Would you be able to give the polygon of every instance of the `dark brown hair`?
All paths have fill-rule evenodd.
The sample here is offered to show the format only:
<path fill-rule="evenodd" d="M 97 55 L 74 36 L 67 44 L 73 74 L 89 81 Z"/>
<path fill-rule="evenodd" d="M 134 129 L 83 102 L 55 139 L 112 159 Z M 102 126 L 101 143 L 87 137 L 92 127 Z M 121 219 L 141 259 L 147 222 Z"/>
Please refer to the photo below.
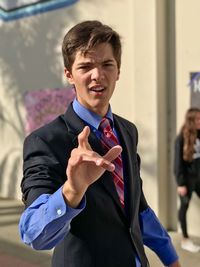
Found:
<path fill-rule="evenodd" d="M 185 121 L 181 129 L 181 132 L 183 136 L 184 141 L 183 150 L 183 159 L 190 162 L 193 160 L 194 146 L 197 136 L 197 131 L 195 123 L 195 121 L 197 113 L 200 113 L 200 109 L 195 107 L 191 107 L 193 108 L 188 109 L 185 116 Z"/>
<path fill-rule="evenodd" d="M 75 26 L 68 31 L 63 40 L 62 49 L 64 64 L 67 70 L 71 71 L 71 68 L 74 62 L 77 51 L 81 51 L 84 55 L 85 54 L 94 47 L 99 44 L 103 43 L 107 43 L 111 44 L 113 52 L 114 57 L 117 62 L 118 68 L 120 68 L 121 62 L 121 43 L 119 34 L 110 27 L 101 23 L 101 22 L 94 20 L 89 21 L 85 21 L 75 25 Z"/>

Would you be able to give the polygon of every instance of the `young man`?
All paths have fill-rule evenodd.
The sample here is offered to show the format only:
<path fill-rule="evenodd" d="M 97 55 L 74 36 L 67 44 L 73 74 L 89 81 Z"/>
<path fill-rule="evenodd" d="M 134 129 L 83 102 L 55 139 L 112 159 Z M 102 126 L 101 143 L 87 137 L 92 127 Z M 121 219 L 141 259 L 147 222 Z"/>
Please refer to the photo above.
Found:
<path fill-rule="evenodd" d="M 119 77 L 121 56 L 121 42 L 118 34 L 109 27 L 97 21 L 85 21 L 75 26 L 65 35 L 62 48 L 65 68 L 65 74 L 70 84 L 74 86 L 76 93 L 76 98 L 64 114 L 49 124 L 37 130 L 27 137 L 24 144 L 24 176 L 22 182 L 22 190 L 26 208 L 21 217 L 19 228 L 22 239 L 25 243 L 36 249 L 50 249 L 55 247 L 51 266 L 76 267 L 145 267 L 149 266 L 144 250 L 143 243 L 154 250 L 166 266 L 176 267 L 180 266 L 177 255 L 168 235 L 147 203 L 143 194 L 141 178 L 139 173 L 140 161 L 137 151 L 137 131 L 135 126 L 130 122 L 112 113 L 109 103 Z"/>

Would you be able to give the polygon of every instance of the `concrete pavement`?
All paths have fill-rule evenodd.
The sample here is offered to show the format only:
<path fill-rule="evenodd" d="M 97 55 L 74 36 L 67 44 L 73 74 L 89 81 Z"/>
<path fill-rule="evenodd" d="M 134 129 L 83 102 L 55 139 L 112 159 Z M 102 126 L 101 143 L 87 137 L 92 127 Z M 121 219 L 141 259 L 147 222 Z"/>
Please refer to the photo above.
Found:
<path fill-rule="evenodd" d="M 18 231 L 18 222 L 21 214 L 23 210 L 23 206 L 21 201 L 16 200 L 2 199 L 1 197 L 0 202 L 0 267 L 50 267 L 51 251 L 35 251 L 22 243 L 19 236 Z"/>
<path fill-rule="evenodd" d="M 52 251 L 35 251 L 30 248 L 22 243 L 19 236 L 18 231 L 18 223 L 21 212 L 22 214 L 23 208 L 22 204 L 19 200 L 0 199 L 0 267 L 50 267 L 50 264 Z M 172 238 L 175 246 L 180 257 L 182 267 L 200 267 L 200 253 L 192 253 L 184 251 L 180 248 L 180 239 L 181 237 L 179 233 L 169 232 Z M 153 252 L 146 248 L 147 253 L 150 263 L 151 267 L 159 267 L 163 266 L 157 257 Z M 200 239 L 194 237 L 193 240 L 200 245 Z"/>

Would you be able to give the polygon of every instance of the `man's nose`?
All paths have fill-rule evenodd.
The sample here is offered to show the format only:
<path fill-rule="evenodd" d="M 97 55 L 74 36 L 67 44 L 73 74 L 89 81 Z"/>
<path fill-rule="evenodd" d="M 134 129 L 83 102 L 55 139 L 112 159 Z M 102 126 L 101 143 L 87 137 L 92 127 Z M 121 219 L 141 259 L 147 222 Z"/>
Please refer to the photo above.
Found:
<path fill-rule="evenodd" d="M 104 78 L 104 74 L 102 68 L 100 67 L 95 67 L 92 69 L 91 78 L 93 80 L 97 80 L 98 81 L 103 79 Z"/>

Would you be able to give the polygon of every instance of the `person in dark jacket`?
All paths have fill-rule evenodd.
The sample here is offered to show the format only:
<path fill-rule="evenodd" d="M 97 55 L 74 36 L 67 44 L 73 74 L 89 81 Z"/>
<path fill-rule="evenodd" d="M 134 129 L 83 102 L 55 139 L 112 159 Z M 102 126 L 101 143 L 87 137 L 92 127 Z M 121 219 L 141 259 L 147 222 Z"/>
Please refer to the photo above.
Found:
<path fill-rule="evenodd" d="M 180 200 L 180 205 L 178 213 L 178 217 L 180 224 L 182 232 L 183 238 L 181 244 L 182 248 L 191 252 L 196 252 L 200 251 L 200 247 L 194 244 L 190 238 L 188 233 L 187 224 L 187 219 L 186 217 L 189 206 L 191 199 L 193 191 L 200 197 L 200 109 L 193 107 L 188 109 L 185 116 L 185 120 L 180 132 L 176 138 L 175 143 L 175 158 L 174 169 L 177 185 L 178 185 L 177 190 Z"/>
<path fill-rule="evenodd" d="M 113 113 L 109 102 L 120 74 L 121 54 L 121 41 L 118 33 L 108 26 L 98 21 L 84 21 L 74 26 L 64 37 L 62 49 L 65 67 L 64 71 L 67 79 L 74 87 L 76 92 L 76 97 L 67 110 L 65 114 L 60 116 L 50 123 L 35 131 L 26 138 L 24 144 L 22 192 L 26 207 L 20 219 L 19 228 L 23 242 L 38 250 L 55 248 L 52 260 L 52 267 L 145 267 L 149 266 L 144 248 L 144 244 L 156 252 L 165 266 L 180 267 L 178 257 L 167 232 L 162 226 L 152 209 L 148 205 L 143 193 L 140 175 L 140 158 L 137 153 L 138 131 L 133 123 Z"/>

